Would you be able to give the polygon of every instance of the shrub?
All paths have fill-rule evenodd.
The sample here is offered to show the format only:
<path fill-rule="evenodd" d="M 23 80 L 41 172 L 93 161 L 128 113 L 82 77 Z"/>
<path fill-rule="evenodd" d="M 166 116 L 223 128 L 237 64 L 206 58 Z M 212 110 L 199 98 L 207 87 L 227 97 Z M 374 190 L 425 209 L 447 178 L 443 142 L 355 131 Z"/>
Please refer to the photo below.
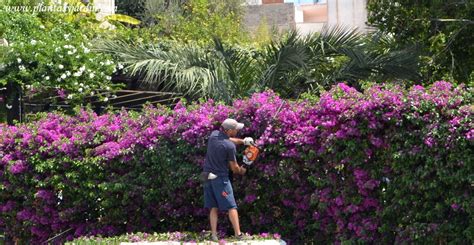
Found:
<path fill-rule="evenodd" d="M 3 32 L 10 45 L 10 49 L 5 58 L 6 67 L 0 73 L 0 85 L 16 84 L 24 89 L 26 96 L 36 96 L 40 94 L 47 97 L 56 96 L 77 104 L 81 103 L 85 97 L 93 95 L 98 90 L 110 90 L 118 86 L 112 84 L 111 77 L 117 66 L 111 57 L 93 52 L 91 40 L 82 32 L 76 30 L 77 26 L 69 22 L 44 23 L 32 13 L 2 12 L 0 19 L 0 28 Z"/>
<path fill-rule="evenodd" d="M 208 227 L 207 210 L 203 209 L 202 191 L 197 177 L 204 160 L 206 137 L 228 115 L 246 123 L 240 136 L 253 136 L 264 150 L 260 159 L 246 176 L 233 178 L 244 232 L 281 232 L 284 239 L 293 242 L 332 243 L 336 242 L 381 243 L 473 243 L 473 197 L 472 193 L 473 151 L 472 90 L 441 81 L 428 88 L 416 86 L 408 90 L 395 86 L 374 86 L 362 93 L 341 83 L 322 95 L 319 100 L 294 102 L 282 100 L 272 92 L 255 94 L 249 99 L 235 101 L 232 107 L 209 102 L 189 105 L 180 103 L 173 109 L 147 107 L 142 113 L 122 112 L 98 116 L 88 111 L 81 111 L 74 117 L 57 114 L 48 114 L 38 122 L 1 128 L 0 147 L 1 158 L 0 227 L 4 228 L 7 236 L 30 243 L 38 243 L 70 228 L 67 238 L 101 234 L 107 236 L 132 232 L 166 232 L 172 230 L 199 231 Z"/>

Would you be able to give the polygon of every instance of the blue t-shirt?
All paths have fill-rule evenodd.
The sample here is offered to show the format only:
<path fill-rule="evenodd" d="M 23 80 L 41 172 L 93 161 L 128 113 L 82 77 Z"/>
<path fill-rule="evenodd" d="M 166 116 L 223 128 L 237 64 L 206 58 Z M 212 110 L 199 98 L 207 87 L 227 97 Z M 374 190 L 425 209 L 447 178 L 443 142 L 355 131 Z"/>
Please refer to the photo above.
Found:
<path fill-rule="evenodd" d="M 205 173 L 206 172 L 210 172 L 220 177 L 224 177 L 229 175 L 229 161 L 236 161 L 236 148 L 235 144 L 230 141 L 228 136 L 223 132 L 216 130 L 211 133 L 208 142 L 206 157 L 203 169 Z"/>

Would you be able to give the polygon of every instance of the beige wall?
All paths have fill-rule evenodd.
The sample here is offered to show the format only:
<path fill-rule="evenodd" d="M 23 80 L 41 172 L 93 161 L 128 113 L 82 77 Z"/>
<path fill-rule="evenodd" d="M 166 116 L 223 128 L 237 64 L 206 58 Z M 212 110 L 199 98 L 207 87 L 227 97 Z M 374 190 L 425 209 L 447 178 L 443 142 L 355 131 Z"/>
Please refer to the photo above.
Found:
<path fill-rule="evenodd" d="M 262 0 L 262 4 L 269 4 L 280 3 L 284 3 L 284 0 Z"/>
<path fill-rule="evenodd" d="M 310 22 L 327 22 L 328 18 L 328 13 L 327 4 L 318 4 L 314 5 L 303 5 L 302 4 L 301 9 L 303 12 L 303 22 L 309 23 Z"/>
<path fill-rule="evenodd" d="M 367 20 L 367 0 L 328 0 L 328 25 L 342 25 L 352 27 L 356 27 L 363 32 L 367 32 L 367 25 L 365 24 Z"/>
<path fill-rule="evenodd" d="M 300 34 L 304 35 L 309 34 L 315 32 L 320 32 L 324 26 L 326 24 L 323 22 L 321 23 L 296 23 L 296 27 Z"/>
<path fill-rule="evenodd" d="M 115 0 L 94 0 L 94 4 L 95 8 L 102 10 L 97 14 L 97 18 L 100 19 L 107 15 L 114 14 L 115 12 Z"/>
<path fill-rule="evenodd" d="M 265 19 L 266 22 L 270 27 L 275 26 L 280 30 L 287 29 L 295 29 L 295 12 L 293 4 L 275 3 L 276 4 L 253 5 L 247 6 L 245 15 L 244 20 L 244 25 L 251 31 L 256 30 Z"/>

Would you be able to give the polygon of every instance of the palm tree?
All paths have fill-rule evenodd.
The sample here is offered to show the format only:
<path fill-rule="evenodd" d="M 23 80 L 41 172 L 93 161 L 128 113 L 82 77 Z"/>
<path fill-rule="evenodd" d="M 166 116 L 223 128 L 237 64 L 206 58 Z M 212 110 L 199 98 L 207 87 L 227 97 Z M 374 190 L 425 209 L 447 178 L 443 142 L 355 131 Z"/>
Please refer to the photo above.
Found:
<path fill-rule="evenodd" d="M 139 76 L 143 86 L 151 89 L 184 93 L 190 98 L 212 98 L 228 102 L 237 97 L 247 96 L 251 93 L 269 88 L 276 91 L 285 97 L 295 97 L 318 86 L 327 88 L 338 81 L 349 81 L 355 83 L 364 79 L 385 80 L 418 79 L 417 55 L 416 49 L 392 49 L 390 45 L 391 39 L 379 33 L 365 36 L 352 29 L 342 27 L 324 28 L 321 32 L 303 37 L 294 31 L 288 33 L 284 38 L 273 42 L 260 49 L 251 49 L 225 45 L 219 39 L 214 39 L 214 46 L 204 47 L 192 44 L 165 43 L 156 45 L 138 45 L 121 41 L 104 41 L 97 50 L 112 54 L 127 65 L 129 75 Z"/>

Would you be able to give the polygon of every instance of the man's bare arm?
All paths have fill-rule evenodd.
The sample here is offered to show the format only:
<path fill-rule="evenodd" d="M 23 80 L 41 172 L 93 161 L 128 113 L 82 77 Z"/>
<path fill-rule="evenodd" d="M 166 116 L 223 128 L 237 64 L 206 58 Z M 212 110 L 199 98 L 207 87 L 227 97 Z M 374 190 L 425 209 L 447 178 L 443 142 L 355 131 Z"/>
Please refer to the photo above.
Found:
<path fill-rule="evenodd" d="M 243 167 L 239 166 L 237 162 L 235 161 L 230 161 L 229 164 L 230 169 L 231 169 L 234 174 L 244 175 L 245 174 L 247 170 Z"/>
<path fill-rule="evenodd" d="M 244 143 L 243 139 L 235 138 L 230 138 L 228 139 L 236 145 L 243 145 Z"/>

